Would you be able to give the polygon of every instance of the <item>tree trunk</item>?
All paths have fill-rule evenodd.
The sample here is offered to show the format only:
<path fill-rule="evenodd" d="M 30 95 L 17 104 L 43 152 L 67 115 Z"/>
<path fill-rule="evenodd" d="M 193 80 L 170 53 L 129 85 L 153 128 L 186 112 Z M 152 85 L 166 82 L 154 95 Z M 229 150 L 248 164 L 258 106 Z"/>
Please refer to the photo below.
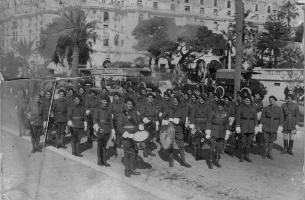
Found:
<path fill-rule="evenodd" d="M 73 47 L 72 62 L 72 77 L 77 77 L 79 73 L 78 73 L 79 57 L 79 51 L 80 51 L 79 47 L 75 46 Z"/>

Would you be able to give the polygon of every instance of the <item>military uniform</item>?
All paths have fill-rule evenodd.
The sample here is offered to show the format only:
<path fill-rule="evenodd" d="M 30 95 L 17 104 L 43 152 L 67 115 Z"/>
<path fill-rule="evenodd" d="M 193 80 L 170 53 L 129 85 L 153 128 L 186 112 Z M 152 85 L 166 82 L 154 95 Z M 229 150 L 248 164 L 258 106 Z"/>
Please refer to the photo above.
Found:
<path fill-rule="evenodd" d="M 225 110 L 221 110 L 217 109 L 211 111 L 209 116 L 208 118 L 207 129 L 210 130 L 211 134 L 209 142 L 210 146 L 210 152 L 209 163 L 209 168 L 212 168 L 213 153 L 215 152 L 215 159 L 216 163 L 215 163 L 218 167 L 222 167 L 219 163 L 220 157 L 221 159 L 220 154 L 222 154 L 224 150 L 224 143 L 227 129 L 228 131 L 229 129 L 229 115 Z"/>
<path fill-rule="evenodd" d="M 240 146 L 241 156 L 241 160 L 242 162 L 245 155 L 245 160 L 251 162 L 250 158 L 249 160 L 249 156 L 251 145 L 252 139 L 254 138 L 255 128 L 256 126 L 257 128 L 257 116 L 255 107 L 250 104 L 248 105 L 244 103 L 241 103 L 237 110 L 236 119 L 236 126 L 241 128 L 240 129 L 241 133 L 240 134 Z"/>
<path fill-rule="evenodd" d="M 64 140 L 66 127 L 67 119 L 67 107 L 68 109 L 67 103 L 65 98 L 61 98 L 54 101 L 54 103 L 52 107 L 52 111 L 54 114 L 55 125 L 57 130 L 56 137 L 56 146 L 57 148 L 61 147 L 65 148 L 64 144 L 63 146 Z"/>
<path fill-rule="evenodd" d="M 48 131 L 47 140 L 51 138 L 48 137 L 50 136 L 49 133 L 51 131 L 54 124 L 54 117 L 50 116 L 49 115 L 50 108 L 51 102 L 51 98 L 45 98 L 43 102 L 42 101 L 43 113 L 43 119 L 44 123 L 47 123 L 49 117 L 48 127 Z"/>
<path fill-rule="evenodd" d="M 131 110 L 126 110 L 119 114 L 118 116 L 118 120 L 117 129 L 118 133 L 122 135 L 126 130 L 129 134 L 133 134 L 139 130 L 138 127 L 140 123 L 141 123 L 140 118 L 136 110 L 134 108 Z M 128 138 L 123 138 L 122 142 L 124 147 L 124 156 L 125 174 L 126 176 L 130 176 L 134 172 L 137 152 L 137 148 L 135 143 L 132 139 Z"/>
<path fill-rule="evenodd" d="M 97 134 L 97 148 L 98 164 L 100 165 L 111 166 L 107 163 L 106 158 L 106 146 L 107 142 L 109 139 L 111 131 L 114 127 L 113 122 L 112 115 L 108 107 L 105 107 L 99 106 L 94 112 L 93 120 L 94 124 L 98 124 L 99 128 L 100 128 Z"/>
<path fill-rule="evenodd" d="M 191 124 L 194 124 L 196 131 L 195 135 L 193 135 L 192 144 L 194 145 L 195 149 L 195 159 L 198 160 L 199 156 L 199 151 L 201 147 L 200 145 L 201 143 L 201 139 L 203 135 L 203 134 L 207 128 L 208 117 L 211 111 L 212 111 L 210 106 L 205 102 L 206 103 L 198 103 L 193 107 L 196 109 L 193 109 L 191 114 L 190 121 Z"/>
<path fill-rule="evenodd" d="M 176 118 L 178 119 L 178 123 L 173 123 L 174 125 L 175 131 L 174 146 L 168 149 L 169 157 L 169 166 L 172 167 L 173 165 L 173 154 L 174 148 L 178 148 L 181 158 L 181 165 L 187 167 L 191 167 L 191 165 L 187 163 L 185 159 L 184 142 L 183 128 L 185 124 L 186 117 L 186 113 L 185 108 L 181 107 L 181 104 L 177 105 L 178 106 L 171 104 L 166 109 L 162 116 L 161 116 L 163 120 L 168 120 Z"/>
<path fill-rule="evenodd" d="M 271 156 L 271 152 L 273 147 L 273 142 L 277 140 L 277 135 L 278 127 L 283 125 L 283 113 L 281 108 L 276 105 L 270 105 L 263 108 L 262 113 L 261 122 L 262 120 L 262 130 L 264 134 L 265 145 L 264 146 L 264 153 L 263 158 L 267 155 Z"/>
<path fill-rule="evenodd" d="M 283 124 L 284 144 L 284 151 L 288 151 L 288 153 L 292 154 L 292 150 L 294 141 L 294 134 L 296 134 L 296 126 L 299 120 L 299 108 L 297 104 L 292 102 L 290 103 L 287 102 L 283 104 L 282 103 L 281 108 L 283 112 L 283 118 L 284 116 Z M 288 139 L 288 135 L 290 136 Z"/>
<path fill-rule="evenodd" d="M 87 120 L 87 115 L 86 117 L 85 110 L 86 110 L 83 104 L 80 103 L 80 104 L 73 103 L 72 105 L 68 107 L 67 115 L 67 119 L 68 121 L 72 121 L 72 126 L 70 127 L 71 135 L 71 139 L 72 155 L 81 156 L 80 151 L 80 143 L 81 137 L 83 134 L 84 129 L 84 125 Z"/>
<path fill-rule="evenodd" d="M 25 135 L 26 131 L 26 127 L 25 120 L 26 122 L 25 114 L 25 110 L 27 106 L 27 102 L 24 95 L 18 95 L 16 104 L 17 108 L 17 116 L 19 132 L 19 136 L 21 136 Z"/>
<path fill-rule="evenodd" d="M 94 134 L 93 124 L 93 120 L 94 110 L 98 107 L 99 101 L 98 103 L 98 98 L 94 96 L 91 96 L 86 98 L 85 103 L 86 113 L 88 121 L 87 139 L 87 142 L 92 145 L 92 141 Z"/>
<path fill-rule="evenodd" d="M 36 150 L 41 152 L 40 146 L 39 148 L 40 137 L 42 133 L 43 119 L 43 112 L 42 105 L 38 102 L 31 102 L 27 107 L 25 112 L 27 113 L 28 118 L 30 122 L 31 127 L 30 132 L 31 130 L 31 140 L 33 149 L 32 152 L 33 154 Z"/>

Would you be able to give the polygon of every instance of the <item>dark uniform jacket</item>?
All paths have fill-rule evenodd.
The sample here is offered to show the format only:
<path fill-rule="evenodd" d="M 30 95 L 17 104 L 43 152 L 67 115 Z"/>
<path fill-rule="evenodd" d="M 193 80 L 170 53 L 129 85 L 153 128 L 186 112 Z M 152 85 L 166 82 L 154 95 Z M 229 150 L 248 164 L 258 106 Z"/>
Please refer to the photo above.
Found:
<path fill-rule="evenodd" d="M 55 123 L 56 122 L 67 122 L 67 104 L 66 99 L 57 99 L 56 101 L 55 99 L 53 106 L 52 105 L 52 110 L 54 114 Z"/>
<path fill-rule="evenodd" d="M 94 110 L 98 107 L 99 103 L 98 98 L 94 97 L 88 97 L 87 99 L 86 97 L 85 104 L 85 108 L 90 111 L 89 117 L 90 116 L 94 117 L 93 116 L 94 114 Z"/>
<path fill-rule="evenodd" d="M 175 138 L 181 140 L 183 140 L 183 127 L 185 124 L 186 117 L 186 113 L 185 108 L 182 107 L 180 103 L 178 106 L 174 106 L 172 103 L 171 105 L 169 105 L 165 111 L 162 116 L 162 119 L 166 119 L 167 120 L 170 118 L 179 118 L 179 124 L 174 124 L 175 132 Z"/>
<path fill-rule="evenodd" d="M 273 133 L 277 133 L 278 127 L 281 125 L 283 125 L 283 114 L 282 110 L 279 106 L 275 105 L 270 105 L 263 108 L 261 120 L 262 122 L 262 129 L 264 132 Z"/>
<path fill-rule="evenodd" d="M 296 127 L 298 120 L 299 122 L 299 108 L 297 104 L 293 103 L 283 103 L 281 107 L 283 111 L 284 120 L 283 123 L 283 128 L 284 132 L 286 131 L 288 132 L 292 132 L 290 131 L 295 130 L 295 125 Z"/>
<path fill-rule="evenodd" d="M 109 134 L 114 127 L 112 118 L 111 113 L 108 107 L 104 107 L 100 106 L 94 110 L 93 120 L 94 124 L 98 124 L 99 126 L 103 131 L 105 133 Z"/>
<path fill-rule="evenodd" d="M 197 103 L 194 107 L 193 111 L 192 111 L 190 120 L 191 124 L 194 124 L 197 129 L 202 130 L 206 130 L 207 128 L 208 117 L 210 113 L 212 110 L 209 104 L 205 103 L 201 104 L 202 103 Z"/>
<path fill-rule="evenodd" d="M 49 99 L 45 98 L 42 102 L 43 114 L 43 121 L 47 121 L 48 119 L 49 111 L 50 109 L 51 99 Z"/>
<path fill-rule="evenodd" d="M 229 130 L 229 114 L 224 110 L 221 111 L 217 109 L 216 110 L 212 110 L 208 118 L 207 128 L 211 130 L 211 137 L 218 138 L 224 138 L 226 134 L 226 130 Z"/>
<path fill-rule="evenodd" d="M 114 101 L 110 103 L 109 108 L 110 113 L 113 114 L 114 119 L 117 120 L 117 118 L 119 114 L 119 113 L 123 112 L 124 108 L 124 102 L 123 104 L 120 100 L 119 102 Z"/>
<path fill-rule="evenodd" d="M 85 114 L 85 109 L 84 105 L 80 103 L 81 104 L 75 104 L 75 103 L 68 107 L 67 116 L 67 120 L 71 120 L 74 128 L 84 128 L 84 122 L 87 121 L 87 118 Z"/>
<path fill-rule="evenodd" d="M 153 121 L 153 122 L 158 120 L 158 112 L 159 114 L 157 106 L 155 103 L 156 102 L 148 103 L 150 102 L 146 102 L 144 103 L 143 103 L 139 110 L 140 114 L 140 118 L 143 119 L 145 117 L 152 121 Z"/>
<path fill-rule="evenodd" d="M 25 111 L 27 114 L 27 116 L 30 121 L 31 125 L 38 126 L 42 126 L 43 124 L 43 109 L 41 104 L 39 103 L 34 102 L 30 102 L 27 107 Z"/>
<path fill-rule="evenodd" d="M 171 104 L 170 100 L 167 100 L 163 99 L 163 101 L 161 103 L 160 108 L 160 112 L 162 113 L 166 112 L 165 111 Z"/>
<path fill-rule="evenodd" d="M 118 116 L 118 122 L 117 129 L 120 134 L 122 134 L 126 131 L 130 133 L 134 133 L 138 131 L 139 130 L 138 127 L 141 122 L 140 118 L 137 111 L 134 109 L 130 110 L 132 111 L 125 110 L 121 113 Z"/>
<path fill-rule="evenodd" d="M 240 126 L 241 132 L 242 133 L 254 133 L 255 131 L 255 125 L 256 127 L 258 122 L 257 120 L 257 116 L 255 107 L 250 104 L 251 105 L 246 105 L 245 103 L 241 103 L 237 110 L 236 119 L 236 126 Z"/>

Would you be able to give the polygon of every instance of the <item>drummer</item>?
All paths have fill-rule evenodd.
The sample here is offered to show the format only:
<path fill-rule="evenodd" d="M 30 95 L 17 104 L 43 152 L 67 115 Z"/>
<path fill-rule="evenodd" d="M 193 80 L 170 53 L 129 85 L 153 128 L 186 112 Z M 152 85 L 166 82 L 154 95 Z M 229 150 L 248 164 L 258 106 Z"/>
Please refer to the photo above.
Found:
<path fill-rule="evenodd" d="M 140 117 L 134 107 L 135 107 L 135 103 L 132 99 L 127 97 L 125 100 L 126 107 L 123 112 L 118 115 L 117 128 L 118 134 L 122 135 L 123 139 L 122 143 L 124 147 L 124 155 L 125 175 L 126 177 L 130 177 L 132 175 L 140 175 L 140 173 L 136 171 L 135 170 L 135 166 L 137 151 L 136 145 L 132 138 L 133 138 L 135 132 L 139 130 L 144 130 L 144 126 L 139 124 L 141 123 Z"/>
<path fill-rule="evenodd" d="M 183 126 L 185 125 L 186 115 L 185 109 L 181 106 L 180 98 L 177 96 L 173 96 L 172 100 L 172 104 L 167 107 L 164 113 L 160 113 L 159 117 L 160 116 L 162 120 L 162 124 L 165 125 L 169 123 L 173 123 L 175 130 L 175 140 L 173 145 L 168 149 L 169 157 L 169 167 L 173 167 L 173 155 L 174 149 L 178 149 L 181 157 L 181 165 L 185 167 L 189 168 L 192 166 L 186 162 L 185 157 L 184 145 Z"/>
<path fill-rule="evenodd" d="M 195 159 L 198 160 L 199 158 L 200 142 L 201 138 L 199 137 L 195 137 L 196 132 L 199 133 L 204 133 L 207 128 L 207 124 L 208 116 L 211 111 L 211 108 L 207 102 L 207 96 L 204 94 L 200 94 L 199 97 L 199 101 L 194 107 L 196 108 L 192 110 L 190 121 L 190 127 L 191 129 L 193 134 L 192 135 L 193 140 L 192 142 L 194 146 L 195 154 Z"/>

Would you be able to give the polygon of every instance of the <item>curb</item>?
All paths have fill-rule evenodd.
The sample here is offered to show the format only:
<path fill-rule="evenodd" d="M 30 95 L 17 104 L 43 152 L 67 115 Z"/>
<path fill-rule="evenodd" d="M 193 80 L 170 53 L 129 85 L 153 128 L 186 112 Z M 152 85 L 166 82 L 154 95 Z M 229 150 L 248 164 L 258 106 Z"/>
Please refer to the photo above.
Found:
<path fill-rule="evenodd" d="M 111 169 L 103 168 L 98 165 L 83 158 L 78 157 L 74 156 L 66 151 L 61 150 L 56 148 L 52 146 L 48 146 L 44 149 L 49 150 L 57 154 L 69 159 L 77 162 L 83 165 L 93 169 L 106 175 L 115 179 L 123 182 L 134 187 L 151 194 L 161 199 L 167 200 L 170 199 L 179 200 L 183 200 L 182 198 L 156 188 L 145 184 L 144 185 L 142 181 L 138 181 L 137 179 L 128 178 L 123 175 L 124 174 L 119 174 L 112 170 Z M 2 130 L 17 136 L 13 130 L 5 127 L 1 127 Z M 20 137 L 20 138 L 29 142 L 32 140 L 28 137 Z"/>

